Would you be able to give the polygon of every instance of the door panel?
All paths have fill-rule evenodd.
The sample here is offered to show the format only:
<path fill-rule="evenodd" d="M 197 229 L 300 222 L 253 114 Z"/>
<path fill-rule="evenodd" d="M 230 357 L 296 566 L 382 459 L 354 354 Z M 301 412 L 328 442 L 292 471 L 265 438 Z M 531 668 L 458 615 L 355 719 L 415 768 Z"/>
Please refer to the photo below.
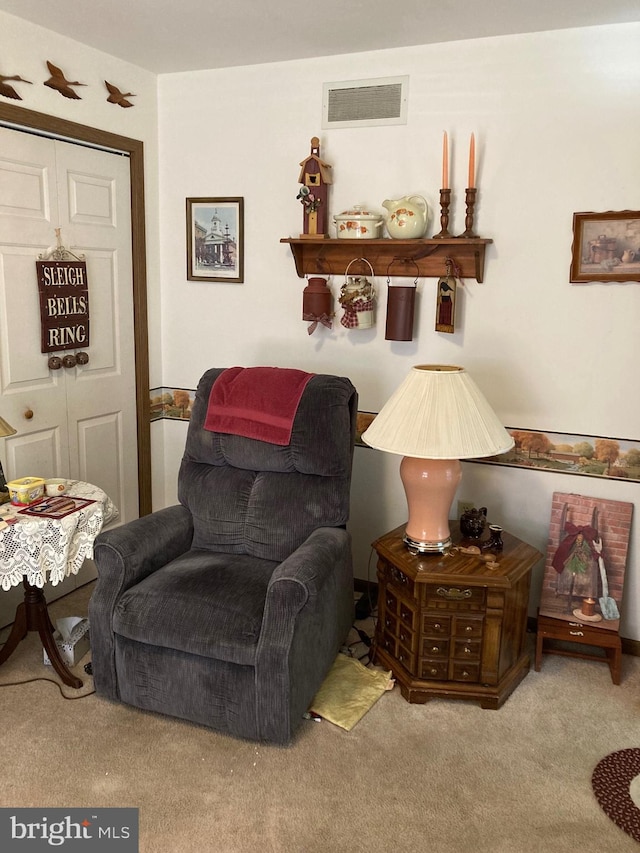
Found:
<path fill-rule="evenodd" d="M 3 241 L 17 243 L 31 240 L 34 232 L 40 234 L 40 226 L 45 222 L 51 228 L 51 180 L 55 181 L 55 153 L 49 140 L 33 136 L 18 145 L 18 140 L 5 137 L 5 131 L 1 130 L 3 142 L 0 155 L 0 215 L 7 218 L 3 219 L 2 236 Z"/>
<path fill-rule="evenodd" d="M 68 370 L 67 399 L 71 468 L 71 475 L 98 485 L 105 490 L 119 508 L 121 521 L 136 518 L 138 511 L 137 473 L 137 428 L 135 406 L 135 354 L 134 350 L 129 167 L 128 157 L 57 142 L 57 170 L 61 229 L 72 235 L 72 252 L 86 255 L 90 313 L 90 330 L 89 363 Z"/>
<path fill-rule="evenodd" d="M 0 454 L 8 480 L 26 475 L 71 477 L 94 483 L 106 491 L 121 512 L 117 524 L 138 517 L 138 476 L 129 157 L 0 127 L 0 406 L 0 414 L 18 430 L 16 435 L 0 441 Z M 86 260 L 89 297 L 90 345 L 66 351 L 73 354 L 82 348 L 90 357 L 86 365 L 52 371 L 48 367 L 49 354 L 40 353 L 40 314 L 35 261 L 57 244 L 55 229 L 60 228 L 60 241 L 70 251 Z M 95 576 L 95 566 L 87 560 L 79 575 L 54 588 L 46 587 L 50 599 Z M 0 595 L 0 627 L 12 620 L 15 607 L 12 595 Z M 24 415 L 29 409 L 34 414 L 28 420 Z"/>
<path fill-rule="evenodd" d="M 21 430 L 8 445 L 8 451 L 5 457 L 6 466 L 9 470 L 23 472 L 18 476 L 39 476 L 45 478 L 60 476 L 69 477 L 69 457 L 66 424 L 53 427 L 47 427 L 27 433 Z"/>
<path fill-rule="evenodd" d="M 114 179 L 68 171 L 66 175 L 68 196 L 68 220 L 75 225 L 91 225 L 116 228 L 116 184 Z"/>
<path fill-rule="evenodd" d="M 108 414 L 102 414 L 92 418 L 85 418 L 77 422 L 77 433 L 79 474 L 78 479 L 92 483 L 101 482 L 101 487 L 110 496 L 123 494 L 126 473 L 122 469 L 122 417 L 119 412 Z M 104 459 L 119 461 L 105 468 Z M 113 498 L 117 506 L 121 505 Z"/>
<path fill-rule="evenodd" d="M 40 312 L 34 261 L 55 241 L 49 201 L 57 198 L 55 184 L 56 177 L 55 156 L 52 141 L 13 131 L 0 130 L 0 185 L 3 191 L 0 219 L 0 413 L 19 433 L 0 445 L 0 453 L 7 478 L 26 476 L 69 476 L 65 377 L 48 369 L 47 357 L 41 353 Z"/>

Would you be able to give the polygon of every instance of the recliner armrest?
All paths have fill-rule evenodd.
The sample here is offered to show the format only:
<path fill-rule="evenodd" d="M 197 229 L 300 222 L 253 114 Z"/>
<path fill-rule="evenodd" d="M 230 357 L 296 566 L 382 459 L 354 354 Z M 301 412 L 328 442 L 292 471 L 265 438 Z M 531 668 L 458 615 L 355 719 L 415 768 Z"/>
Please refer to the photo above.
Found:
<path fill-rule="evenodd" d="M 147 515 L 116 528 L 102 533 L 97 537 L 94 546 L 94 555 L 100 579 L 118 585 L 120 593 L 190 549 L 193 537 L 193 525 L 191 513 L 181 505 L 175 505 Z"/>
<path fill-rule="evenodd" d="M 276 590 L 276 585 L 285 582 L 292 582 L 300 585 L 300 593 L 292 597 L 298 602 L 298 609 L 311 600 L 315 599 L 327 580 L 334 575 L 336 566 L 348 551 L 350 546 L 350 537 L 344 528 L 325 527 L 316 529 L 298 549 L 279 565 L 272 575 L 267 592 L 267 605 L 271 596 Z"/>
<path fill-rule="evenodd" d="M 353 579 L 350 534 L 343 528 L 325 528 L 317 528 L 301 546 L 275 569 L 268 587 L 261 631 L 256 654 L 256 676 L 258 702 L 259 738 L 284 744 L 288 740 L 325 675 L 346 635 L 353 616 Z"/>
<path fill-rule="evenodd" d="M 182 505 L 175 505 L 135 520 L 119 527 L 99 534 L 94 544 L 94 558 L 98 572 L 98 581 L 89 603 L 89 614 L 94 682 L 97 694 L 114 699 L 119 698 L 118 685 L 115 662 L 115 647 L 113 633 L 113 613 L 120 596 L 128 589 L 189 549 L 193 538 L 193 524 L 190 512 Z"/>

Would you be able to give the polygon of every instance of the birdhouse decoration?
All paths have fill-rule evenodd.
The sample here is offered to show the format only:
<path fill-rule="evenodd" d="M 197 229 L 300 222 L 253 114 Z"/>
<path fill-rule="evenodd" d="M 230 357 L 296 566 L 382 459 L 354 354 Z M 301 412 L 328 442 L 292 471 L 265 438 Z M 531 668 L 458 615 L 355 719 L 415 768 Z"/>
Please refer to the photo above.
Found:
<path fill-rule="evenodd" d="M 320 143 L 318 137 L 312 137 L 311 142 L 311 155 L 301 162 L 301 170 L 299 178 L 300 190 L 297 196 L 303 207 L 303 232 L 299 237 L 328 237 L 328 185 L 332 183 L 332 167 L 320 158 Z"/>

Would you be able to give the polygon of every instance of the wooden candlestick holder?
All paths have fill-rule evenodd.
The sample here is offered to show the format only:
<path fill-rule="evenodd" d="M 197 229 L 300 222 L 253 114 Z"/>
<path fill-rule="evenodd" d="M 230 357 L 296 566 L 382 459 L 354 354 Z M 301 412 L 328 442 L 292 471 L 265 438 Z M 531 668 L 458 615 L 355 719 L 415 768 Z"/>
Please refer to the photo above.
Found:
<path fill-rule="evenodd" d="M 447 188 L 448 189 L 440 189 L 440 201 L 441 213 L 440 217 L 441 229 L 439 233 L 434 235 L 434 239 L 441 239 L 453 237 L 448 230 L 449 218 L 449 210 L 451 198 L 451 190 Z"/>
<path fill-rule="evenodd" d="M 465 221 L 465 231 L 459 236 L 462 238 L 475 238 L 478 236 L 473 232 L 474 217 L 474 213 L 476 201 L 477 189 L 475 188 L 466 188 L 465 193 L 466 212 Z"/>

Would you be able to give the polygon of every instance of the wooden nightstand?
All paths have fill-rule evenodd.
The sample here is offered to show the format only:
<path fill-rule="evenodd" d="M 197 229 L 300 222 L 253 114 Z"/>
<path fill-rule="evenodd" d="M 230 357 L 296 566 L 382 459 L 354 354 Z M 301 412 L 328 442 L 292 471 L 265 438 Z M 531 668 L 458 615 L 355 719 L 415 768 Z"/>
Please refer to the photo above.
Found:
<path fill-rule="evenodd" d="M 503 531 L 504 549 L 495 556 L 499 567 L 491 570 L 478 556 L 461 553 L 413 555 L 403 543 L 404 524 L 376 540 L 372 545 L 378 555 L 378 618 L 374 646 L 374 658 L 377 663 L 391 670 L 399 685 L 403 696 L 410 702 L 423 703 L 433 698 L 478 700 L 484 709 L 498 709 L 528 672 L 530 660 L 525 641 L 531 569 L 542 556 L 536 549 Z M 461 539 L 457 523 L 451 523 L 453 544 L 484 544 Z"/>

